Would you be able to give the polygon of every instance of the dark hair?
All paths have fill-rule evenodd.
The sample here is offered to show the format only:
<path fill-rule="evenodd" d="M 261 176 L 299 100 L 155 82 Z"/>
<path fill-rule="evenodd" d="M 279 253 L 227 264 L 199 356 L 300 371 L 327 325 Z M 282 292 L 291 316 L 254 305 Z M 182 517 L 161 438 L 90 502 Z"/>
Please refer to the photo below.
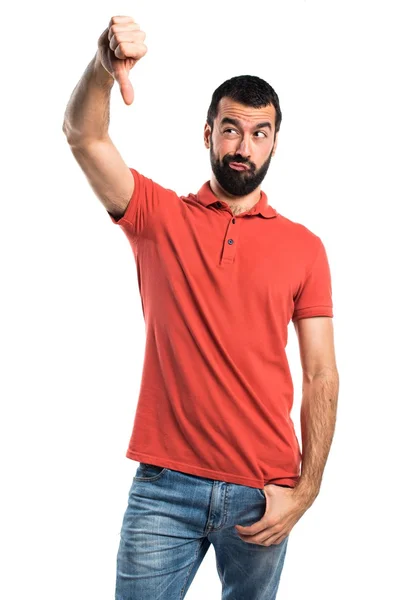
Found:
<path fill-rule="evenodd" d="M 273 88 L 265 81 L 257 76 L 247 75 L 242 75 L 231 78 L 222 83 L 213 93 L 211 103 L 208 110 L 207 117 L 207 122 L 213 131 L 214 120 L 218 113 L 218 107 L 220 100 L 224 97 L 228 97 L 235 101 L 245 105 L 257 108 L 272 104 L 275 108 L 276 113 L 275 124 L 275 133 L 279 131 L 282 117 L 278 96 Z"/>

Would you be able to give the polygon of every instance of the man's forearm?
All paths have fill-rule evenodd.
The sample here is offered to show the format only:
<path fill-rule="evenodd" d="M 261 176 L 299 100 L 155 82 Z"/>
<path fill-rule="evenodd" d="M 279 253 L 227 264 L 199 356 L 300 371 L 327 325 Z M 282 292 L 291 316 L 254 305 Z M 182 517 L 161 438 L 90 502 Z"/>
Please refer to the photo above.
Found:
<path fill-rule="evenodd" d="M 98 139 L 105 139 L 108 135 L 110 108 L 110 95 L 114 80 L 112 76 L 103 68 L 96 55 L 88 65 L 83 75 L 74 89 L 65 111 L 63 127 L 63 130 L 70 143 L 79 142 L 83 140 Z"/>
<path fill-rule="evenodd" d="M 323 473 L 331 445 L 335 427 L 339 386 L 339 376 L 337 370 L 327 370 L 313 377 L 311 381 L 303 381 L 303 391 L 301 411 L 302 455 L 301 476 L 295 488 L 295 495 L 306 504 L 311 505 L 319 492 Z"/>

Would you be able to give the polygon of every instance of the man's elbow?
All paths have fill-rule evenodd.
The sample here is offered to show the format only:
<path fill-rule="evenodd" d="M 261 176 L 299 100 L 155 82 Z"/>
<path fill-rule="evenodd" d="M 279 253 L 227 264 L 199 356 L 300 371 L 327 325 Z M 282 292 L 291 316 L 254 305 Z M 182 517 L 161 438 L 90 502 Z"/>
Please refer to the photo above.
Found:
<path fill-rule="evenodd" d="M 311 369 L 307 370 L 303 369 L 303 385 L 308 385 L 314 383 L 330 382 L 334 384 L 335 382 L 339 387 L 339 373 L 336 364 L 332 365 L 325 365 L 315 366 Z"/>

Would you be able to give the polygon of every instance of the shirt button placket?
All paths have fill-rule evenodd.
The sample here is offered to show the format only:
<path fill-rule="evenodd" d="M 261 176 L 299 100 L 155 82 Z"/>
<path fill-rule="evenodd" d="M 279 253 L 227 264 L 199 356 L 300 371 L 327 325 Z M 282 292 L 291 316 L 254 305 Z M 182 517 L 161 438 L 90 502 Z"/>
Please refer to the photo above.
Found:
<path fill-rule="evenodd" d="M 235 247 L 234 249 L 235 240 L 231 237 L 227 239 L 227 243 L 230 248 L 228 249 L 227 256 L 231 259 L 233 260 L 235 252 Z M 231 221 L 232 226 L 233 225 L 236 223 L 236 219 L 233 217 Z"/>

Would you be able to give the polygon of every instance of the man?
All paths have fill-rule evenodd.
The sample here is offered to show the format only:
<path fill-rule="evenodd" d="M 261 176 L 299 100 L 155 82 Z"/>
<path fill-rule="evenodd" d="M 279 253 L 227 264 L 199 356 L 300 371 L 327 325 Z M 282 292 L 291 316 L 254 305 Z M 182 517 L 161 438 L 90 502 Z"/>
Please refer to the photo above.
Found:
<path fill-rule="evenodd" d="M 291 529 L 317 497 L 334 430 L 339 382 L 333 342 L 331 278 L 326 252 L 321 239 L 301 224 L 290 221 L 271 206 L 260 187 L 276 149 L 281 118 L 278 96 L 268 83 L 255 76 L 235 77 L 223 83 L 213 94 L 204 130 L 204 144 L 210 152 L 212 174 L 197 193 L 181 197 L 125 164 L 108 135 L 110 89 L 117 79 L 124 101 L 131 105 L 134 95 L 127 73 L 146 52 L 143 33 L 131 17 L 113 17 L 98 42 L 98 51 L 74 91 L 66 111 L 64 129 L 72 151 L 114 224 L 120 226 L 131 244 L 136 264 L 146 330 L 146 345 L 141 387 L 127 457 L 140 462 L 133 480 L 123 521 L 117 560 L 116 600 L 183 599 L 210 545 L 214 546 L 223 599 L 275 600 Z M 303 374 L 303 395 L 301 409 L 302 454 L 290 416 L 293 399 L 293 386 L 285 350 L 290 319 L 297 330 Z"/>

